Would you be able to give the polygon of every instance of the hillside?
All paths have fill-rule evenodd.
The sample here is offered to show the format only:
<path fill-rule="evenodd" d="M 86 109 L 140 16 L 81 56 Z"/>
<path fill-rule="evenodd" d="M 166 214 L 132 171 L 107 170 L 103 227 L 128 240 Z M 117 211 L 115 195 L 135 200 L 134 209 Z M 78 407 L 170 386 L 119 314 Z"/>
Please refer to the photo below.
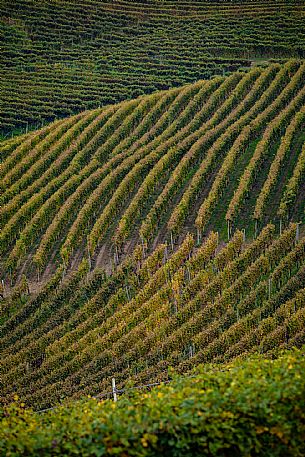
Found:
<path fill-rule="evenodd" d="M 302 457 L 305 453 L 304 379 L 305 311 L 305 3 L 300 0 L 175 0 L 82 0 L 0 0 L 0 454 L 7 457 L 57 455 L 160 457 L 200 456 L 231 457 Z"/>
<path fill-rule="evenodd" d="M 246 240 L 253 239 L 267 222 L 272 221 L 282 230 L 289 221 L 304 221 L 304 187 L 305 63 L 290 61 L 284 65 L 272 64 L 265 69 L 255 68 L 246 73 L 236 72 L 231 75 L 197 83 L 80 114 L 54 123 L 38 131 L 4 142 L 0 146 L 2 161 L 0 171 L 0 253 L 2 276 L 8 286 L 26 274 L 32 282 L 46 282 L 59 264 L 63 265 L 66 273 L 76 269 L 84 256 L 89 260 L 91 269 L 100 265 L 108 272 L 141 242 L 144 252 L 150 252 L 161 241 L 177 247 L 187 232 L 193 232 L 198 242 L 212 230 L 219 231 L 221 241 L 228 240 L 237 228 L 245 230 Z"/>
<path fill-rule="evenodd" d="M 139 95 L 170 88 L 224 74 L 270 59 L 304 58 L 305 53 L 304 1 L 298 0 L 230 1 L 196 1 L 148 0 L 144 2 L 127 1 L 67 0 L 0 0 L 0 92 L 0 135 L 5 136 L 34 127 L 39 128 L 42 124 L 86 110 L 134 98 Z"/>
<path fill-rule="evenodd" d="M 200 363 L 227 362 L 237 356 L 287 347 L 299 346 L 305 343 L 305 288 L 305 237 L 298 241 L 297 224 L 292 224 L 278 237 L 273 226 L 267 225 L 253 242 L 245 243 L 243 233 L 237 230 L 230 242 L 220 247 L 217 233 L 212 232 L 202 245 L 196 248 L 194 238 L 189 234 L 176 251 L 172 252 L 166 245 L 161 245 L 149 256 L 144 259 L 141 245 L 108 275 L 99 268 L 90 273 L 88 262 L 84 260 L 77 272 L 63 279 L 63 269 L 59 268 L 55 275 L 38 294 L 31 296 L 25 284 L 19 285 L 11 296 L 2 303 L 1 312 L 0 345 L 2 349 L 1 378 L 1 393 L 5 398 L 17 393 L 25 403 L 39 409 L 51 406 L 64 398 L 78 398 L 86 394 L 94 395 L 108 390 L 114 376 L 119 388 L 132 381 L 138 384 L 149 383 L 168 378 L 168 369 L 171 365 L 184 374 Z"/>

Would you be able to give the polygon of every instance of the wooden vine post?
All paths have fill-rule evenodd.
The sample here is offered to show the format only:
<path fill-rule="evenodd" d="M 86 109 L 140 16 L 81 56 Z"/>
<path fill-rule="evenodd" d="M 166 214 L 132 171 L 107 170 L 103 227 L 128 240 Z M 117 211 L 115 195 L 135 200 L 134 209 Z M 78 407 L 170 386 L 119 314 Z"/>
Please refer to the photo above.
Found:
<path fill-rule="evenodd" d="M 268 283 L 268 297 L 270 301 L 272 290 L 272 280 L 273 279 L 269 278 Z"/>
<path fill-rule="evenodd" d="M 197 228 L 197 245 L 200 245 L 201 241 L 201 235 L 200 230 L 201 229 Z"/>
<path fill-rule="evenodd" d="M 299 241 L 300 233 L 299 227 L 301 223 L 299 221 L 296 225 L 296 243 L 300 242 Z"/>
<path fill-rule="evenodd" d="M 4 281 L 2 278 L 0 285 L 0 298 L 3 299 L 5 298 L 5 286 Z"/>
<path fill-rule="evenodd" d="M 92 261 L 90 251 L 90 246 L 88 241 L 87 245 L 88 261 L 89 267 L 89 271 L 93 270 L 92 269 Z"/>
<path fill-rule="evenodd" d="M 244 228 L 242 230 L 243 238 L 243 242 L 245 245 L 246 241 L 246 229 Z"/>
<path fill-rule="evenodd" d="M 173 237 L 172 230 L 170 233 L 171 250 L 173 251 L 174 250 L 174 246 Z"/>
<path fill-rule="evenodd" d="M 115 378 L 112 378 L 112 388 L 113 398 L 114 402 L 117 402 L 117 392 L 116 387 Z"/>
<path fill-rule="evenodd" d="M 230 238 L 231 226 L 229 218 L 227 221 L 227 236 L 229 242 L 230 240 Z"/>

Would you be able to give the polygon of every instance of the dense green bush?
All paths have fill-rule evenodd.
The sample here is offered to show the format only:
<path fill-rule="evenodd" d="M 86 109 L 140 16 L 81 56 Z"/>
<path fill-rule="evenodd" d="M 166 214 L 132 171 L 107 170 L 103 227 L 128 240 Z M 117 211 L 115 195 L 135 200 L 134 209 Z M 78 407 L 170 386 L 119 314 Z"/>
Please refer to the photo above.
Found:
<path fill-rule="evenodd" d="M 97 456 L 109 455 L 130 456 L 283 456 L 305 456 L 305 362 L 302 349 L 281 354 L 277 360 L 265 359 L 259 356 L 245 362 L 238 361 L 226 366 L 202 366 L 196 369 L 196 374 L 186 377 L 175 377 L 169 385 L 162 385 L 149 392 L 130 390 L 131 395 L 123 394 L 116 404 L 111 400 L 88 399 L 40 414 L 25 409 L 23 403 L 15 402 L 9 406 L 1 406 L 0 454 L 8 456 L 27 455 L 68 455 Z"/>

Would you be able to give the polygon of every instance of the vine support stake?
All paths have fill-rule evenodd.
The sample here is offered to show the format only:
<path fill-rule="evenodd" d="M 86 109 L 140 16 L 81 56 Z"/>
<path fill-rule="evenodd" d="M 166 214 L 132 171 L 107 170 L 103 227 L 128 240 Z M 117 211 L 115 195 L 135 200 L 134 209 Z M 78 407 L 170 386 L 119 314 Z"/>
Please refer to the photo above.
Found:
<path fill-rule="evenodd" d="M 174 249 L 173 236 L 171 231 L 170 233 L 170 237 L 171 245 L 172 252 Z"/>
<path fill-rule="evenodd" d="M 299 225 L 302 223 L 298 222 L 296 226 L 296 243 L 300 242 L 299 241 Z"/>
<path fill-rule="evenodd" d="M 89 244 L 87 245 L 88 255 L 89 271 L 91 271 L 92 267 L 92 262 L 91 257 Z"/>
<path fill-rule="evenodd" d="M 2 295 L 3 300 L 5 297 L 5 284 L 3 278 L 1 281 L 0 296 Z"/>
<path fill-rule="evenodd" d="M 230 220 L 227 220 L 227 236 L 229 242 L 230 239 Z"/>
<path fill-rule="evenodd" d="M 244 228 L 242 229 L 243 237 L 243 243 L 247 242 L 246 241 L 246 229 Z"/>
<path fill-rule="evenodd" d="M 119 265 L 119 257 L 118 248 L 116 244 L 115 248 L 115 252 L 116 260 L 117 265 Z"/>
<path fill-rule="evenodd" d="M 280 218 L 279 229 L 279 234 L 281 237 L 282 233 L 282 218 Z"/>
<path fill-rule="evenodd" d="M 130 301 L 130 297 L 128 285 L 125 286 L 126 294 L 128 301 Z"/>
<path fill-rule="evenodd" d="M 145 259 L 145 247 L 144 240 L 145 239 L 141 238 L 142 250 L 142 258 Z"/>
<path fill-rule="evenodd" d="M 191 282 L 191 275 L 189 267 L 187 267 L 187 274 L 188 282 Z"/>
<path fill-rule="evenodd" d="M 271 292 L 272 284 L 272 280 L 273 279 L 269 278 L 268 283 L 268 296 L 270 300 L 271 297 Z"/>
<path fill-rule="evenodd" d="M 113 398 L 114 402 L 117 402 L 117 392 L 116 387 L 115 378 L 112 378 L 112 386 Z"/>
<path fill-rule="evenodd" d="M 199 228 L 197 228 L 197 245 L 200 245 L 201 239 L 201 234 Z"/>

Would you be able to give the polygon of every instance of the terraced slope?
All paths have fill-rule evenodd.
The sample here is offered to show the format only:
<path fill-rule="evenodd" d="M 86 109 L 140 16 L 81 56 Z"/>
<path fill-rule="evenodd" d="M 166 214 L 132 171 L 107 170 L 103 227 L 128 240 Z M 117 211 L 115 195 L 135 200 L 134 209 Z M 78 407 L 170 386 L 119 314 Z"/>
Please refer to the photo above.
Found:
<path fill-rule="evenodd" d="M 61 267 L 49 283 L 37 295 L 30 297 L 25 287 L 19 286 L 12 297 L 2 302 L 0 336 L 1 358 L 1 395 L 7 396 L 17 392 L 20 397 L 36 408 L 48 407 L 64 397 L 77 398 L 82 395 L 108 391 L 111 377 L 116 377 L 119 387 L 132 380 L 138 383 L 166 379 L 168 366 L 175 366 L 178 371 L 186 372 L 198 363 L 229 361 L 238 355 L 284 347 L 298 346 L 305 343 L 305 237 L 298 241 L 297 224 L 291 224 L 280 236 L 276 236 L 275 226 L 267 225 L 253 242 L 245 244 L 243 232 L 237 231 L 227 245 L 219 245 L 219 235 L 212 231 L 202 245 L 195 247 L 195 239 L 189 234 L 174 253 L 167 245 L 159 245 L 151 255 L 144 258 L 141 244 L 110 276 L 98 268 L 89 274 L 88 261 L 84 261 L 77 272 L 63 280 Z"/>
<path fill-rule="evenodd" d="M 25 130 L 30 126 L 40 127 L 42 123 L 90 109 L 132 98 L 158 90 L 177 86 L 233 71 L 257 61 L 272 58 L 305 57 L 304 1 L 298 0 L 230 1 L 166 1 L 149 0 L 145 2 L 126 1 L 70 0 L 0 0 L 0 35 L 1 39 L 0 68 L 0 134 L 9 135 L 17 129 Z"/>
<path fill-rule="evenodd" d="M 41 130 L 4 142 L 0 147 L 1 158 L 0 179 L 0 251 L 2 278 L 13 283 L 22 273 L 45 282 L 60 263 L 66 272 L 75 269 L 85 255 L 92 267 L 101 266 L 108 271 L 141 241 L 144 252 L 149 251 L 158 243 L 166 241 L 173 246 L 179 243 L 187 231 L 192 231 L 199 242 L 212 229 L 220 232 L 220 239 L 228 240 L 237 228 L 245 229 L 247 239 L 253 238 L 270 219 L 284 227 L 291 220 L 304 221 L 305 63 L 290 61 L 283 66 L 274 64 L 265 69 L 255 68 L 248 72 L 236 72 L 226 78 L 220 77 L 99 109 L 85 112 L 49 125 Z"/>

